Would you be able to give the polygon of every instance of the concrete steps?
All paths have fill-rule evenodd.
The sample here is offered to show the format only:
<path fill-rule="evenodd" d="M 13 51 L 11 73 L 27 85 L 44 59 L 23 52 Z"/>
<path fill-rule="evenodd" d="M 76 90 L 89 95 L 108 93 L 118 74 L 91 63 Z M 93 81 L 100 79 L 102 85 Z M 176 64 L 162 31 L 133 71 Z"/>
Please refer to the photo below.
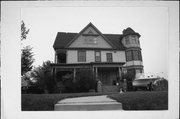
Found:
<path fill-rule="evenodd" d="M 56 103 L 54 107 L 55 111 L 90 111 L 107 110 L 122 110 L 122 104 L 116 101 L 109 98 L 105 95 L 103 96 L 90 96 L 86 97 L 70 98 L 59 101 L 57 104 Z"/>

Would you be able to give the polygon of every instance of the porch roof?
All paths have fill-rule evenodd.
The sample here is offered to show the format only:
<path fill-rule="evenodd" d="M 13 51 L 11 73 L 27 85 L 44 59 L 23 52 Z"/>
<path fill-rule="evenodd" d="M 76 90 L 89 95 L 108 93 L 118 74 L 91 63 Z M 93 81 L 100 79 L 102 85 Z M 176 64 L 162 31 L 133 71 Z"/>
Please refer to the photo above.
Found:
<path fill-rule="evenodd" d="M 62 63 L 57 64 L 55 63 L 51 63 L 50 65 L 55 68 L 62 68 L 60 67 L 67 68 L 74 68 L 79 67 L 79 68 L 83 67 L 81 68 L 96 67 L 124 67 L 122 66 L 126 63 L 124 62 L 92 62 L 88 63 L 72 63 L 68 64 Z"/>

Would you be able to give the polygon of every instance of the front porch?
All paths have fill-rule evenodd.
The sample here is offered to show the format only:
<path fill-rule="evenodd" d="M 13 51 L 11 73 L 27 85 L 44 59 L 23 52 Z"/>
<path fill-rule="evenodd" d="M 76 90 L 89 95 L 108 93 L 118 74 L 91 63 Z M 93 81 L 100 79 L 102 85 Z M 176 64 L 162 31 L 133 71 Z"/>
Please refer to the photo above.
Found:
<path fill-rule="evenodd" d="M 71 74 L 73 74 L 73 82 L 76 82 L 76 73 L 83 69 L 87 69 L 92 70 L 94 77 L 96 81 L 101 81 L 102 85 L 102 92 L 117 92 L 119 91 L 119 87 L 115 84 L 119 81 L 116 79 L 122 79 L 122 75 L 124 67 L 123 66 L 124 63 L 91 63 L 85 64 L 85 63 L 83 64 L 51 64 L 51 65 L 53 69 L 53 75 L 56 82 L 61 81 L 63 76 L 68 73 Z"/>

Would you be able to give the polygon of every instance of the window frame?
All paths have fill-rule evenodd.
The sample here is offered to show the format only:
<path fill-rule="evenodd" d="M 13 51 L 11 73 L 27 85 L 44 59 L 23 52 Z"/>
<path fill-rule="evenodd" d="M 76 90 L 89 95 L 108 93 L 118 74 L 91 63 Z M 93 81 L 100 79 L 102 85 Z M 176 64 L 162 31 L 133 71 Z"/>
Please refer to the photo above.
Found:
<path fill-rule="evenodd" d="M 111 53 L 106 53 L 107 62 L 113 62 L 113 54 Z M 111 60 L 107 60 L 109 59 L 108 55 L 112 56 L 111 57 Z"/>
<path fill-rule="evenodd" d="M 132 61 L 133 59 L 133 55 L 131 50 L 129 50 L 131 51 L 126 51 L 126 60 L 128 61 Z M 130 53 L 130 59 L 128 56 L 128 52 Z"/>
<path fill-rule="evenodd" d="M 139 53 L 139 51 L 137 50 L 133 50 L 132 53 L 133 51 L 132 55 L 133 53 L 133 60 L 140 60 Z"/>
<path fill-rule="evenodd" d="M 126 52 L 126 61 L 131 61 L 135 60 L 138 61 L 142 61 L 142 58 L 141 51 L 137 50 L 131 50 L 127 51 Z M 131 56 L 129 59 L 128 54 L 128 52 L 132 55 L 129 56 Z M 136 56 L 137 55 L 135 59 L 135 51 L 136 52 L 137 52 Z"/>
<path fill-rule="evenodd" d="M 95 54 L 95 62 L 100 62 L 101 62 L 101 55 L 101 51 L 95 51 L 94 56 Z M 99 56 L 98 56 L 96 56 L 96 53 L 99 52 Z M 99 57 L 100 60 L 98 61 L 97 58 L 98 57 Z"/>
<path fill-rule="evenodd" d="M 86 62 L 86 50 L 78 50 L 77 55 L 77 61 L 80 62 Z M 83 52 L 84 54 L 84 56 L 83 61 L 80 56 L 80 52 Z"/>

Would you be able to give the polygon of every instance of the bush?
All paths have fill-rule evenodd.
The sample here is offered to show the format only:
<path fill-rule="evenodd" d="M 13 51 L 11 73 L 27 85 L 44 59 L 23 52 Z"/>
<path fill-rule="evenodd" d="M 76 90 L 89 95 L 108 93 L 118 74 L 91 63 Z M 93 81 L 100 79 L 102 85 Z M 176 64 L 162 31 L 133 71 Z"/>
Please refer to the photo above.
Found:
<path fill-rule="evenodd" d="M 65 93 L 71 93 L 76 92 L 75 85 L 75 83 L 73 81 L 73 74 L 67 74 L 65 79 L 64 77 L 63 80 L 63 84 L 65 88 L 66 89 L 62 92 Z"/>
<path fill-rule="evenodd" d="M 93 72 L 90 70 L 81 70 L 77 72 L 76 77 L 76 88 L 78 92 L 88 92 L 90 89 L 94 89 L 95 91 L 96 87 L 96 82 L 93 77 Z"/>
<path fill-rule="evenodd" d="M 133 79 L 133 74 L 129 72 L 125 74 L 122 76 L 122 79 L 126 79 L 127 81 L 127 91 L 132 91 L 133 89 L 132 81 Z"/>
<path fill-rule="evenodd" d="M 155 82 L 152 86 L 153 90 L 156 91 L 168 91 L 168 81 L 166 79 L 162 78 L 163 79 L 160 79 L 156 81 Z"/>

